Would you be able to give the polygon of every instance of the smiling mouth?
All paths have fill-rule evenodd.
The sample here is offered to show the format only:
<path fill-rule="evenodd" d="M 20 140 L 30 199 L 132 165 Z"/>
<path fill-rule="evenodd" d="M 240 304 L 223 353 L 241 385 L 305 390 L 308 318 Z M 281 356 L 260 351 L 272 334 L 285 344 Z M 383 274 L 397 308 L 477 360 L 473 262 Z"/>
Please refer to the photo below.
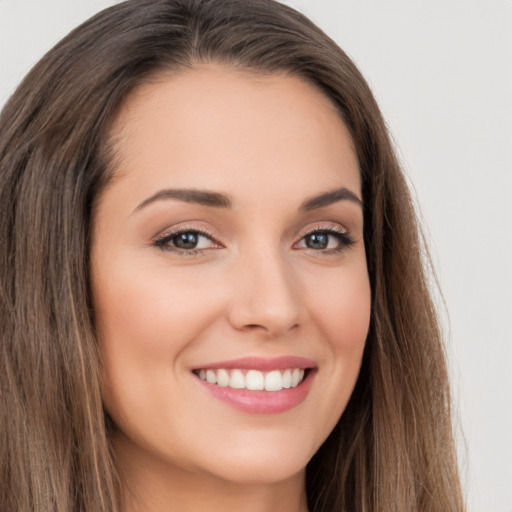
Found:
<path fill-rule="evenodd" d="M 221 368 L 217 369 L 200 369 L 192 371 L 198 378 L 207 383 L 220 387 L 243 390 L 275 392 L 294 388 L 301 384 L 308 375 L 309 369 L 301 368 L 290 368 L 281 370 L 263 371 L 252 369 L 228 369 Z"/>

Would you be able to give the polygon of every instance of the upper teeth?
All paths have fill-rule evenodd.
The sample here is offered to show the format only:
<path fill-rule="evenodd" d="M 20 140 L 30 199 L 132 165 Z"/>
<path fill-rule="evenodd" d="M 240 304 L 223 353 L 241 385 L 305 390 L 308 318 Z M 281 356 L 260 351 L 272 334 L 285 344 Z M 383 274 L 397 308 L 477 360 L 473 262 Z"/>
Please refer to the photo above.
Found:
<path fill-rule="evenodd" d="M 263 372 L 256 370 L 247 370 L 235 369 L 231 370 L 221 369 L 201 369 L 197 374 L 201 379 L 210 383 L 223 387 L 229 387 L 238 389 L 276 391 L 296 387 L 304 378 L 304 369 L 294 368 L 296 369 L 276 370 L 268 372 Z"/>

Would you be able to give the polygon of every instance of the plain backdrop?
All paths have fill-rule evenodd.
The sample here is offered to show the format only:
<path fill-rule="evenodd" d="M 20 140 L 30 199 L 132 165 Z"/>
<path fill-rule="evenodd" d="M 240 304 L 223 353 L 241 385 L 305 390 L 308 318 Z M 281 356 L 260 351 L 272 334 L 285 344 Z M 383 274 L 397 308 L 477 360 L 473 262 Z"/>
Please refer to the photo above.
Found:
<path fill-rule="evenodd" d="M 450 363 L 462 474 L 470 512 L 512 512 L 512 0 L 294 0 L 286 2 L 304 12 L 329 34 L 356 62 L 370 83 L 385 115 L 402 161 L 412 183 L 433 255 L 448 314 L 443 314 Z M 0 0 L 0 107 L 4 103 L 22 77 L 41 56 L 66 33 L 95 12 L 117 2 L 112 0 Z"/>

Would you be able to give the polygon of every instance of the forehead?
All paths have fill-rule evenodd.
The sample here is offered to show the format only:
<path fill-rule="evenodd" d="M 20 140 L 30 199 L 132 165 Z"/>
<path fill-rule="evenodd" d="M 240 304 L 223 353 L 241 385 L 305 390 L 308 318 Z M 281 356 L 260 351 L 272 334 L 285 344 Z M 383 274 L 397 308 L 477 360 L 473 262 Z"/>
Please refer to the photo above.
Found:
<path fill-rule="evenodd" d="M 216 65 L 209 65 L 174 75 L 160 75 L 136 89 L 127 99 L 120 110 L 112 128 L 115 158 L 114 166 L 121 180 L 126 177 L 139 183 L 141 191 L 164 185 L 166 179 L 175 187 L 191 187 L 199 181 L 202 188 L 254 189 L 272 181 L 291 187 L 316 181 L 319 188 L 337 186 L 341 177 L 357 192 L 360 188 L 358 165 L 350 136 L 334 103 L 317 88 L 299 77 L 287 74 L 255 75 Z"/>

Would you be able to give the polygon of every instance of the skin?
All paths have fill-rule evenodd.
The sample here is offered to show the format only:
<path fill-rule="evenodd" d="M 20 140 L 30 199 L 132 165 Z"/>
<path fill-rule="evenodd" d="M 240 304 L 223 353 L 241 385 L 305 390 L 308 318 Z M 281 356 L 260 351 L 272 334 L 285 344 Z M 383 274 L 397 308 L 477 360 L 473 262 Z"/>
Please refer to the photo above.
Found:
<path fill-rule="evenodd" d="M 126 511 L 307 511 L 305 495 L 305 466 L 334 427 L 346 405 L 358 375 L 370 317 L 370 291 L 365 256 L 362 207 L 357 200 L 343 198 L 324 206 L 304 211 L 300 207 L 307 199 L 344 187 L 361 200 L 358 165 L 347 130 L 329 99 L 301 78 L 282 74 L 257 76 L 210 64 L 173 76 L 163 76 L 139 88 L 127 99 L 114 124 L 116 178 L 100 197 L 96 206 L 91 261 L 93 299 L 99 340 L 104 362 L 104 404 L 117 426 L 112 441 L 123 484 Z M 299 405 L 278 414 L 257 414 L 239 410 L 212 396 L 191 369 L 205 364 L 251 356 L 268 358 L 291 355 L 312 359 L 317 366 L 308 395 Z M 165 189 L 201 189 L 229 196 L 231 208 L 202 205 L 173 198 L 149 199 Z M 168 235 L 179 229 L 207 231 L 196 249 L 180 252 Z M 311 246 L 311 231 L 327 231 L 328 247 Z M 353 244 L 348 245 L 331 229 L 349 234 Z M 167 235 L 167 246 L 154 244 Z"/>

